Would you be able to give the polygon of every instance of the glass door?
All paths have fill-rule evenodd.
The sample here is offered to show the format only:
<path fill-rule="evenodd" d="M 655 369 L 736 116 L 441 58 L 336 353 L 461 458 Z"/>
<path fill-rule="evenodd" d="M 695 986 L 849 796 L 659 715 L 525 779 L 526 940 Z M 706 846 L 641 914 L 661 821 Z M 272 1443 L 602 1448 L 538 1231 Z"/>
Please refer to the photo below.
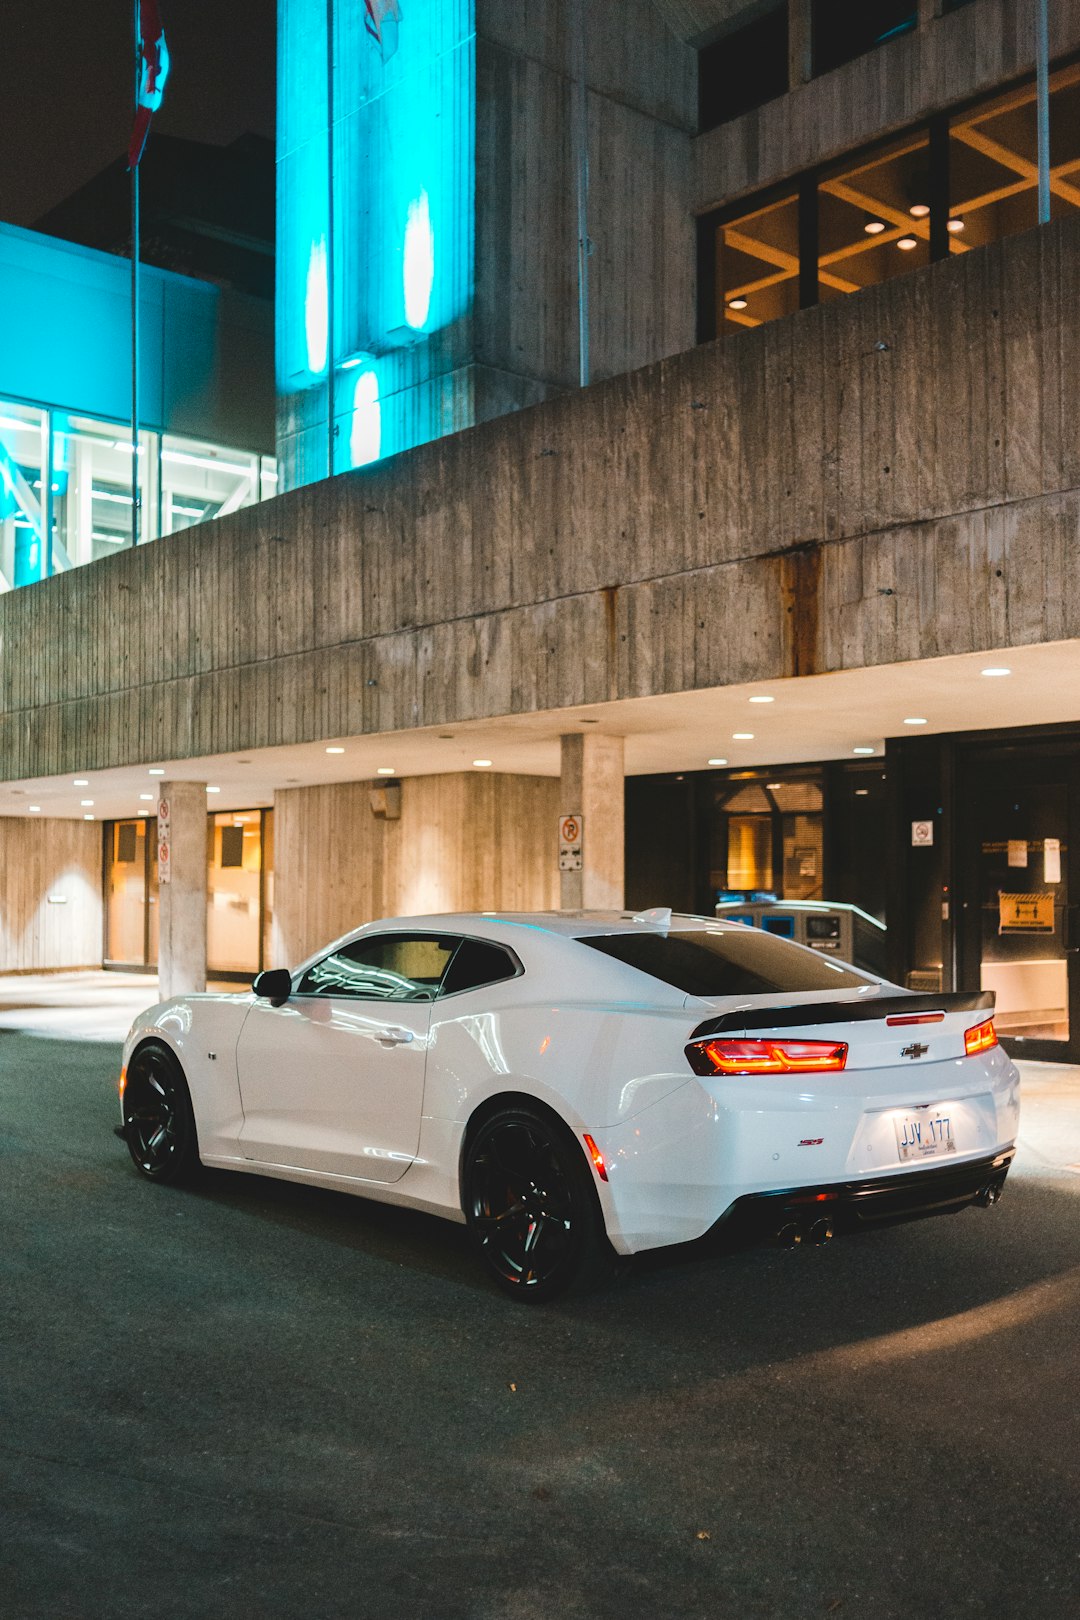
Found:
<path fill-rule="evenodd" d="M 1076 869 L 1077 767 L 1071 760 L 1014 755 L 998 764 L 975 766 L 967 783 L 966 890 L 962 947 L 965 981 L 996 993 L 996 1029 L 1014 1056 L 1076 1061 L 1080 1038 L 1076 900 L 1080 892 Z"/>

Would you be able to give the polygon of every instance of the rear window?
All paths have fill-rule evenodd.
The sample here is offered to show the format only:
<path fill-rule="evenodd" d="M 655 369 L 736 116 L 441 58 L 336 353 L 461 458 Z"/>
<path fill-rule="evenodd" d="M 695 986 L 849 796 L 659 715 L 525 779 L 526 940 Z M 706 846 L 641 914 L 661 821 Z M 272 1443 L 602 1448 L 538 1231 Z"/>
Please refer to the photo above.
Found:
<path fill-rule="evenodd" d="M 706 998 L 851 988 L 875 982 L 863 975 L 760 930 L 749 928 L 719 932 L 627 933 L 586 937 L 578 941 L 688 994 Z"/>

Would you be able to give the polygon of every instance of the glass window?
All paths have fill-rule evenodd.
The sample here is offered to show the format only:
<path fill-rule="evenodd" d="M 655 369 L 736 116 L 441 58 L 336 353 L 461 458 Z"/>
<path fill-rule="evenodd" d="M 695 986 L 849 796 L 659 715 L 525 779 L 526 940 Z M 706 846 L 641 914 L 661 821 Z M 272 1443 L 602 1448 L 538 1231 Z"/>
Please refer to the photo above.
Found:
<path fill-rule="evenodd" d="M 688 994 L 709 998 L 728 996 L 843 989 L 873 982 L 862 975 L 831 962 L 775 936 L 756 929 L 732 929 L 718 932 L 633 933 L 586 937 L 581 942 Z"/>
<path fill-rule="evenodd" d="M 106 961 L 142 966 L 146 960 L 146 846 L 148 823 L 144 818 L 111 823 L 106 830 L 107 867 L 106 886 Z"/>
<path fill-rule="evenodd" d="M 752 327 L 794 312 L 799 306 L 799 232 L 797 192 L 753 209 L 717 229 L 716 240 L 717 306 L 723 310 L 723 327 Z"/>
<path fill-rule="evenodd" d="M 207 953 L 209 971 L 256 973 L 260 965 L 260 900 L 262 881 L 261 811 L 217 813 L 208 819 L 208 886 Z"/>
<path fill-rule="evenodd" d="M 132 453 L 130 428 L 86 417 L 56 411 L 53 415 L 53 454 L 54 572 L 88 563 L 132 543 Z M 157 537 L 157 436 L 143 430 L 140 434 L 140 544 Z"/>
<path fill-rule="evenodd" d="M 788 87 L 788 0 L 783 0 L 744 26 L 726 35 L 699 51 L 699 126 L 703 132 L 786 93 Z"/>
<path fill-rule="evenodd" d="M 445 996 L 493 984 L 516 976 L 519 970 L 518 965 L 509 952 L 498 946 L 484 941 L 465 939 L 461 943 L 443 980 L 440 995 Z"/>
<path fill-rule="evenodd" d="M 210 443 L 165 434 L 162 438 L 161 459 L 161 494 L 162 534 L 169 534 L 255 503 L 260 499 L 262 480 L 270 481 L 271 469 L 261 465 L 259 455 L 226 449 Z"/>
<path fill-rule="evenodd" d="M 33 582 L 47 574 L 47 527 L 48 421 L 43 409 L 0 401 L 0 591 Z"/>
<path fill-rule="evenodd" d="M 432 1001 L 438 991 L 444 972 L 459 942 L 455 937 L 383 935 L 351 942 L 324 958 L 306 973 L 298 988 L 297 994 L 399 1001 Z"/>
<path fill-rule="evenodd" d="M 929 263 L 931 194 L 929 133 L 924 128 L 826 174 L 818 184 L 818 270 L 819 296 L 822 301 L 880 283 Z"/>
<path fill-rule="evenodd" d="M 917 5 L 910 0 L 812 0 L 812 49 L 814 74 L 821 74 L 857 57 L 898 35 L 914 30 L 917 20 Z"/>
<path fill-rule="evenodd" d="M 949 127 L 950 213 L 950 252 L 957 253 L 1036 226 L 1037 219 L 1038 156 L 1034 81 L 990 102 L 951 117 Z M 1050 75 L 1050 169 L 1051 217 L 1055 219 L 1080 207 L 1080 63 Z"/>

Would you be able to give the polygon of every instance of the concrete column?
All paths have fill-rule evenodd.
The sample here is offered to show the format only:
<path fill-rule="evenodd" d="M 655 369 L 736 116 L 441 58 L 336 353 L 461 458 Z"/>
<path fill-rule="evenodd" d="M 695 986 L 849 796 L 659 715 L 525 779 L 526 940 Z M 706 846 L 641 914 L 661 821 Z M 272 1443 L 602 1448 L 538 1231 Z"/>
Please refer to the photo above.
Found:
<path fill-rule="evenodd" d="M 206 989 L 207 963 L 207 801 L 205 784 L 185 781 L 162 782 L 158 802 L 169 806 L 168 878 L 165 882 L 159 848 L 159 984 L 162 999 Z"/>
<path fill-rule="evenodd" d="M 582 817 L 582 870 L 560 872 L 560 904 L 563 909 L 622 910 L 624 903 L 624 738 L 603 735 L 575 733 L 561 737 L 561 774 L 560 815 L 573 815 Z"/>
<path fill-rule="evenodd" d="M 810 80 L 812 72 L 812 40 L 810 0 L 788 0 L 788 23 L 789 57 L 788 63 L 789 91 L 794 90 Z"/>

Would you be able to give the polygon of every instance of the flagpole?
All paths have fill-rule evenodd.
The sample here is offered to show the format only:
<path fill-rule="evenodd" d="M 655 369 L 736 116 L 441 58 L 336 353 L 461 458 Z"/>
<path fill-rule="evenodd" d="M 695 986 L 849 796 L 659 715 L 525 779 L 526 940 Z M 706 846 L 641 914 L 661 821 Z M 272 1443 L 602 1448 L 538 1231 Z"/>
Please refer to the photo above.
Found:
<path fill-rule="evenodd" d="M 132 462 L 131 496 L 132 502 L 131 547 L 138 545 L 139 517 L 139 464 L 138 455 L 139 389 L 139 251 L 140 229 L 140 166 L 137 160 L 131 170 L 132 181 L 131 200 L 131 362 L 132 374 L 131 397 L 131 428 Z M 140 55 L 139 0 L 135 0 L 134 9 L 134 117 L 138 117 L 138 98 L 140 78 Z"/>

